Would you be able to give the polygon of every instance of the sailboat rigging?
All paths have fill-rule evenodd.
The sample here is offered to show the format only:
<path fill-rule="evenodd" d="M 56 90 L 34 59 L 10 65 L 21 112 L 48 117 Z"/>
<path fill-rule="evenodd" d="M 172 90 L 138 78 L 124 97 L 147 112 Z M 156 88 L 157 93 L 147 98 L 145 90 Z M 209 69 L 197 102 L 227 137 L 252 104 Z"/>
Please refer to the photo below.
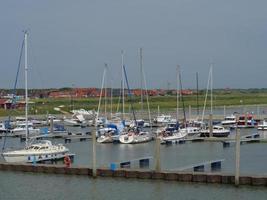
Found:
<path fill-rule="evenodd" d="M 42 161 L 51 160 L 61 159 L 68 155 L 69 149 L 62 145 L 63 144 L 54 145 L 48 140 L 44 140 L 38 143 L 29 144 L 29 136 L 28 115 L 28 50 L 27 42 L 28 38 L 28 33 L 26 30 L 24 33 L 24 39 L 25 67 L 24 69 L 25 73 L 25 107 L 26 129 L 26 138 L 25 147 L 22 149 L 3 152 L 2 154 L 6 162 L 38 162 Z"/>

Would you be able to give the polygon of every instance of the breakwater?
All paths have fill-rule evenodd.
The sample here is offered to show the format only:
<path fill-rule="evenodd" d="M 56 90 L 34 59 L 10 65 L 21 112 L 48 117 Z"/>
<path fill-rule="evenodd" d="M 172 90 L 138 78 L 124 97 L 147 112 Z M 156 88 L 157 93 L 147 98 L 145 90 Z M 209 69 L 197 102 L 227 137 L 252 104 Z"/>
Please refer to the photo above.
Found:
<path fill-rule="evenodd" d="M 132 179 L 130 178 L 141 179 L 162 180 L 167 181 L 192 182 L 206 183 L 227 184 L 235 184 L 235 176 L 230 174 L 214 173 L 192 172 L 175 172 L 165 171 L 157 172 L 153 170 L 139 169 L 121 169 L 113 170 L 106 168 L 97 168 L 97 176 L 101 177 L 125 178 Z M 93 177 L 93 172 L 91 168 L 83 167 L 70 167 L 68 168 L 63 165 L 54 165 L 40 164 L 36 165 L 28 164 L 20 164 L 0 163 L 0 171 L 14 171 L 36 173 L 58 174 L 71 175 L 79 175 Z M 239 176 L 239 185 L 267 186 L 267 176 Z"/>

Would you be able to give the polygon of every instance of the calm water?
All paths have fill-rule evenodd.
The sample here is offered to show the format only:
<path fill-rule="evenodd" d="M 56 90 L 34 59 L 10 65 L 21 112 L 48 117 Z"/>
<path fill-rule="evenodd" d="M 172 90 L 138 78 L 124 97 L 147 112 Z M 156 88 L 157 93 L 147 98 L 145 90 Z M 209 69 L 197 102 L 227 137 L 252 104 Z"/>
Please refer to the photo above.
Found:
<path fill-rule="evenodd" d="M 160 145 L 161 153 L 161 161 L 162 169 L 175 169 L 181 167 L 199 163 L 206 161 L 220 159 L 225 159 L 222 165 L 221 171 L 227 173 L 234 173 L 235 167 L 235 146 L 233 143 L 231 147 L 223 148 L 222 142 L 199 142 L 193 143 L 189 142 L 184 144 L 166 145 Z M 110 163 L 127 161 L 138 158 L 153 156 L 155 151 L 155 141 L 139 144 L 97 144 L 97 165 L 101 167 L 104 166 L 110 166 Z M 254 143 L 248 144 L 241 145 L 241 157 L 240 166 L 241 174 L 262 175 L 267 175 L 267 155 L 266 151 L 267 147 L 267 143 Z M 82 142 L 74 141 L 65 145 L 70 149 L 71 152 L 76 154 L 73 165 L 78 166 L 92 166 L 92 140 Z M 6 147 L 21 147 L 25 144 L 20 142 L 19 138 L 8 138 L 6 142 Z M 254 129 L 245 129 L 241 131 L 241 135 L 247 135 L 258 131 Z M 261 137 L 267 138 L 267 132 L 261 132 Z M 56 143 L 63 143 L 63 139 L 52 140 Z M 74 131 L 89 131 L 86 129 L 77 129 Z M 151 160 L 150 168 L 154 168 L 153 160 Z M 234 132 L 228 137 L 235 137 Z M 0 144 L 2 147 L 3 140 L 1 138 Z"/>
<path fill-rule="evenodd" d="M 107 199 L 111 200 L 124 199 L 151 199 L 155 200 L 170 199 L 225 199 L 229 200 L 262 199 L 267 200 L 267 187 L 242 187 L 236 188 L 232 185 L 200 184 L 172 182 L 151 180 L 123 179 L 101 178 L 93 179 L 89 177 L 24 173 L 0 171 L 0 200 L 23 199 L 32 200 L 73 199 Z M 190 143 L 165 146 L 161 144 L 161 163 L 163 169 L 173 169 L 205 161 L 216 159 L 225 159 L 222 165 L 221 172 L 234 174 L 235 164 L 235 157 L 234 146 L 224 149 L 222 143 L 216 142 L 201 142 L 199 143 Z M 108 166 L 113 162 L 127 161 L 132 159 L 154 155 L 155 141 L 148 143 L 132 145 L 116 144 L 97 144 L 97 162 L 98 166 Z M 250 144 L 241 145 L 241 174 L 267 175 L 267 156 L 266 151 L 267 147 L 266 143 Z M 92 145 L 91 141 L 80 142 L 76 141 L 65 145 L 76 155 L 73 165 L 78 166 L 91 166 Z M 22 147 L 24 144 L 17 138 L 8 138 L 6 142 L 6 147 Z M 240 131 L 243 136 L 258 130 L 252 129 Z M 85 132 L 89 129 L 76 129 L 72 131 L 80 131 Z M 262 132 L 261 137 L 267 138 L 267 132 Z M 63 139 L 52 140 L 57 143 L 62 143 Z M 0 139 L 1 147 L 4 139 Z M 234 132 L 229 137 L 235 137 Z M 150 168 L 154 167 L 152 162 Z"/>
<path fill-rule="evenodd" d="M 14 200 L 18 199 L 23 200 L 70 200 L 85 199 L 100 200 L 104 199 L 115 200 L 121 199 L 134 200 L 139 199 L 168 200 L 178 199 L 193 200 L 209 199 L 246 200 L 254 199 L 261 200 L 267 200 L 267 191 L 266 187 L 244 187 L 244 186 L 237 188 L 231 185 L 198 184 L 147 180 L 127 179 L 98 178 L 96 179 L 80 176 L 70 176 L 56 175 L 38 174 L 11 172 L 0 172 L 0 200 Z"/>

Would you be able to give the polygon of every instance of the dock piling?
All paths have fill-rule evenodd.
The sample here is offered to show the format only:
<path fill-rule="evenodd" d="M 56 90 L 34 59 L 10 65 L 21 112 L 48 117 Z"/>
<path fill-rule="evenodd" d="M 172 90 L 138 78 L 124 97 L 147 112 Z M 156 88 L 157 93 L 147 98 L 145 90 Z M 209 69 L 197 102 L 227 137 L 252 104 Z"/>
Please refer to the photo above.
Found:
<path fill-rule="evenodd" d="M 156 163 L 155 167 L 155 171 L 157 172 L 160 172 L 161 171 L 161 167 L 160 152 L 160 138 L 158 137 L 156 137 L 156 143 L 155 158 Z"/>
<path fill-rule="evenodd" d="M 239 186 L 239 182 L 240 170 L 240 132 L 238 128 L 236 128 L 236 153 L 235 151 L 236 155 L 236 162 L 235 177 L 235 185 L 238 186 Z"/>

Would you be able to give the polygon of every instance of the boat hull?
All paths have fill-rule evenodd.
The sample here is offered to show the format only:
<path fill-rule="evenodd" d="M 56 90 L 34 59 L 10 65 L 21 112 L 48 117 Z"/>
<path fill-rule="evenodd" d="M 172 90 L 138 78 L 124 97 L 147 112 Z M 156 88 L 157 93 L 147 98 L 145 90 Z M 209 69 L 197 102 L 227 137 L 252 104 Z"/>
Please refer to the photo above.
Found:
<path fill-rule="evenodd" d="M 143 143 L 151 141 L 153 138 L 149 134 L 139 135 L 134 134 L 128 135 L 130 134 L 123 134 L 125 135 L 121 135 L 119 138 L 120 143 L 126 144 L 130 144 Z"/>
<path fill-rule="evenodd" d="M 112 143 L 113 142 L 113 138 L 110 136 L 103 136 L 103 135 L 97 138 L 97 140 L 98 143 Z"/>
<path fill-rule="evenodd" d="M 61 151 L 45 153 L 28 153 L 22 154 L 16 153 L 18 154 L 10 153 L 3 153 L 3 156 L 6 162 L 11 163 L 28 163 L 39 162 L 49 160 L 56 160 L 64 158 L 65 156 L 68 152 L 68 150 L 65 150 Z"/>
<path fill-rule="evenodd" d="M 161 139 L 161 142 L 162 144 L 167 143 L 165 144 L 172 143 L 179 142 L 179 141 L 187 136 L 187 133 L 185 132 L 175 132 L 177 133 L 173 133 L 173 135 L 169 136 L 163 136 L 159 139 Z"/>
<path fill-rule="evenodd" d="M 221 132 L 214 132 L 212 133 L 213 137 L 228 137 L 230 133 L 230 131 L 223 131 Z M 200 135 L 200 137 L 209 137 L 209 132 L 201 132 Z"/>

